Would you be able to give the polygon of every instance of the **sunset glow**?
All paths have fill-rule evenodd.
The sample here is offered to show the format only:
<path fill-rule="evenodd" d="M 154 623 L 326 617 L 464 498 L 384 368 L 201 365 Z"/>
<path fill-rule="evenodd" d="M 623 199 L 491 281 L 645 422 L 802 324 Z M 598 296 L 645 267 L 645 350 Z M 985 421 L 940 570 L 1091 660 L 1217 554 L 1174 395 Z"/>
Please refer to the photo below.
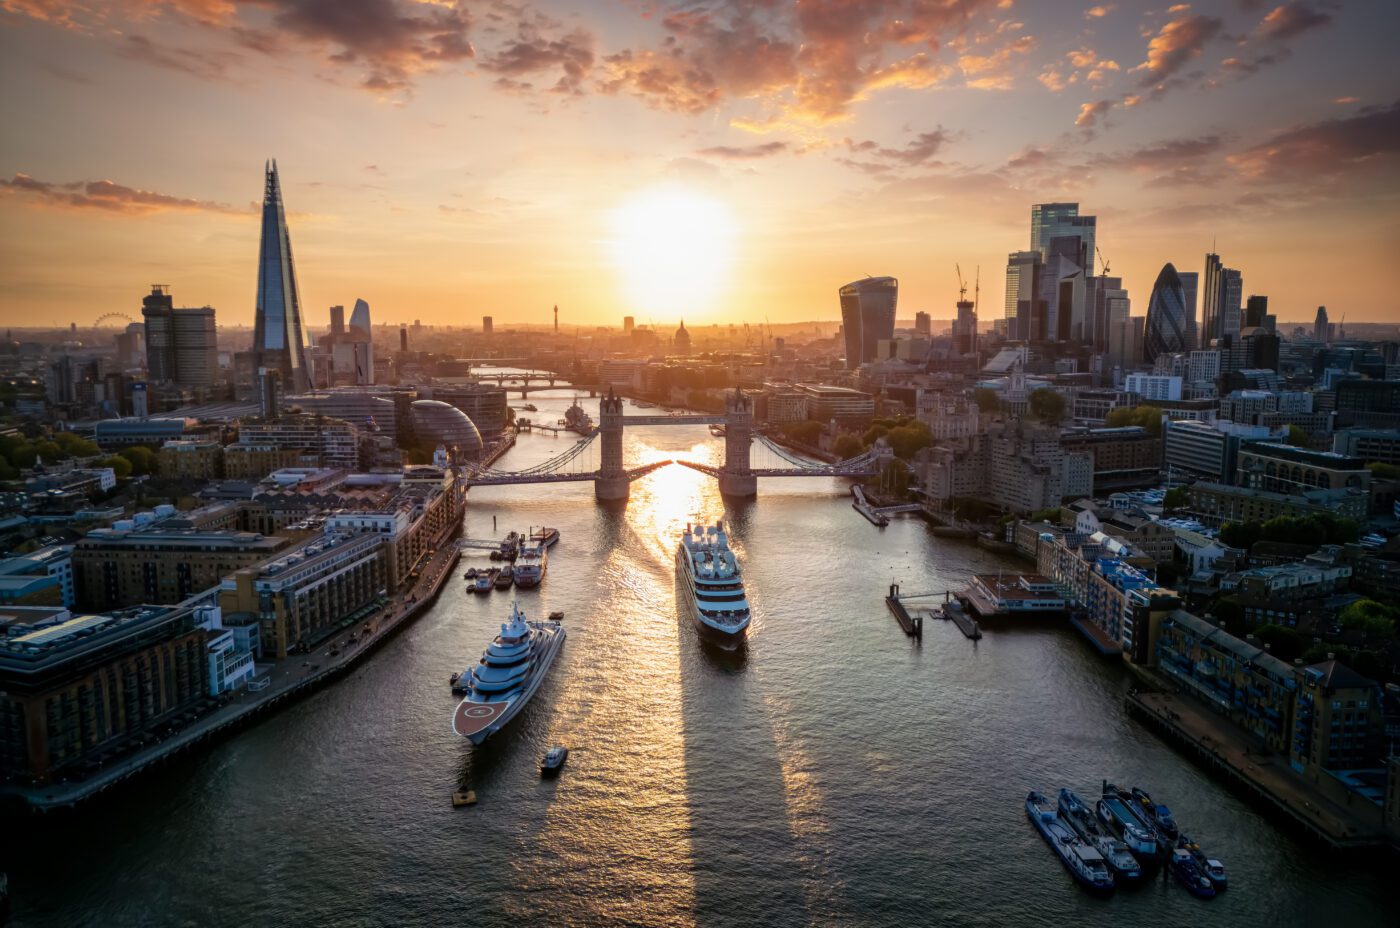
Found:
<path fill-rule="evenodd" d="M 668 187 L 639 192 L 611 214 L 612 238 L 608 244 L 628 302 L 627 309 L 644 315 L 650 313 L 669 319 L 677 315 L 694 317 L 715 312 L 728 284 L 735 248 L 736 227 L 728 210 L 720 203 L 682 188 Z"/>

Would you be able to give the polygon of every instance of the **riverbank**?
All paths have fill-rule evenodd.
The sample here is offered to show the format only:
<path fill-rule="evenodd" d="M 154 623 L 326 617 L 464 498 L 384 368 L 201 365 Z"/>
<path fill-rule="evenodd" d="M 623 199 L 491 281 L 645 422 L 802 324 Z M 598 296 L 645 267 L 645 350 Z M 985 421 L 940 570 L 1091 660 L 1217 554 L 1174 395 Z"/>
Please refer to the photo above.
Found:
<path fill-rule="evenodd" d="M 448 536 L 447 543 L 422 564 L 415 585 L 395 595 L 380 611 L 363 620 L 368 630 L 355 646 L 337 648 L 333 634 L 298 664 L 294 658 L 284 659 L 250 681 L 263 686 L 257 690 L 245 688 L 229 703 L 157 743 L 108 766 L 82 781 L 28 787 L 12 785 L 0 788 L 0 798 L 8 806 L 42 812 L 72 808 L 177 755 L 226 736 L 347 673 L 433 603 L 462 555 L 456 540 L 460 527 Z"/>

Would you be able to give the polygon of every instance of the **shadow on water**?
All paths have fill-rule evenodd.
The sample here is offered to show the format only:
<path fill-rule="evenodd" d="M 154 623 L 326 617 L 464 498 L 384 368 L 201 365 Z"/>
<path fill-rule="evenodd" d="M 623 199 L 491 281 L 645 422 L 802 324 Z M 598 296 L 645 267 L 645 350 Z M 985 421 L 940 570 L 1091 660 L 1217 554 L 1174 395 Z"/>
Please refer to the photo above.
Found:
<path fill-rule="evenodd" d="M 690 615 L 679 607 L 683 754 L 694 887 L 694 921 L 701 928 L 735 925 L 797 926 L 809 923 L 802 882 L 791 877 L 802 870 L 798 841 L 789 827 L 784 778 L 776 740 L 754 674 L 744 672 L 748 659 L 747 643 L 728 652 L 704 641 Z"/>

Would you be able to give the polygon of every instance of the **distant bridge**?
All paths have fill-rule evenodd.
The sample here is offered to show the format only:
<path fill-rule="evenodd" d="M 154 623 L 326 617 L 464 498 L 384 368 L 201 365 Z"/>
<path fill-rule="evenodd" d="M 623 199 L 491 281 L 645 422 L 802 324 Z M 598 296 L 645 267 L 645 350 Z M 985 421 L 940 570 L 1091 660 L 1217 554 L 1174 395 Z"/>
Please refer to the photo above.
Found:
<path fill-rule="evenodd" d="M 752 400 L 737 389 L 726 398 L 726 412 L 721 415 L 625 416 L 622 399 L 611 390 L 600 402 L 599 426 L 564 453 L 522 471 L 505 471 L 484 467 L 468 470 L 463 477 L 469 486 L 536 484 L 593 481 L 598 500 L 627 499 L 632 481 L 674 462 L 718 479 L 722 495 L 749 498 L 757 494 L 757 477 L 869 477 L 878 475 L 894 454 L 882 443 L 855 457 L 830 464 L 813 463 L 790 452 L 761 434 L 753 433 Z M 711 425 L 724 424 L 725 457 L 721 467 L 687 461 L 660 461 L 629 469 L 623 466 L 623 431 L 626 426 L 684 425 Z M 751 452 L 754 439 L 790 466 L 757 468 L 751 467 Z M 596 470 L 577 472 L 570 470 L 595 440 L 600 440 L 600 464 Z"/>

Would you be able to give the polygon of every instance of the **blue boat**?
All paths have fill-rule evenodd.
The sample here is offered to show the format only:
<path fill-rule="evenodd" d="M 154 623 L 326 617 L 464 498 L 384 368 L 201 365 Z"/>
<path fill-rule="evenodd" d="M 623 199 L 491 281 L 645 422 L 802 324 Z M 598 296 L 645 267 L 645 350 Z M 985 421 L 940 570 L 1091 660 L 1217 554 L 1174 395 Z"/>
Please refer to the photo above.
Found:
<path fill-rule="evenodd" d="M 1134 786 L 1131 790 L 1131 796 L 1138 802 L 1138 810 L 1155 828 L 1169 839 L 1175 841 L 1180 833 L 1169 808 L 1165 805 L 1154 802 L 1146 791 Z"/>
<path fill-rule="evenodd" d="M 1178 848 L 1190 854 L 1199 870 L 1210 880 L 1217 893 L 1225 890 L 1228 886 L 1228 877 L 1223 863 L 1218 859 L 1207 857 L 1196 842 L 1187 835 L 1181 834 L 1178 839 Z"/>
<path fill-rule="evenodd" d="M 1094 847 L 1104 859 L 1113 875 L 1116 883 L 1129 884 L 1138 882 L 1143 877 L 1143 869 L 1124 842 L 1113 835 L 1097 821 L 1087 805 L 1071 790 L 1063 788 L 1059 791 L 1058 809 L 1061 820 L 1070 825 L 1082 840 Z"/>
<path fill-rule="evenodd" d="M 1198 898 L 1207 899 L 1214 898 L 1218 892 L 1211 880 L 1202 872 L 1189 852 L 1183 849 L 1176 849 L 1172 853 L 1168 864 L 1177 881 L 1193 895 Z"/>
<path fill-rule="evenodd" d="M 1029 791 L 1025 803 L 1027 816 L 1078 884 L 1093 893 L 1104 895 L 1114 892 L 1115 883 L 1106 863 L 1097 850 L 1080 839 L 1058 816 L 1055 804 L 1037 791 Z"/>
<path fill-rule="evenodd" d="M 1119 837 L 1143 866 L 1153 866 L 1160 862 L 1158 845 L 1155 834 L 1146 826 L 1111 784 L 1105 783 L 1102 797 L 1096 804 L 1095 808 L 1098 818 L 1111 832 Z"/>

